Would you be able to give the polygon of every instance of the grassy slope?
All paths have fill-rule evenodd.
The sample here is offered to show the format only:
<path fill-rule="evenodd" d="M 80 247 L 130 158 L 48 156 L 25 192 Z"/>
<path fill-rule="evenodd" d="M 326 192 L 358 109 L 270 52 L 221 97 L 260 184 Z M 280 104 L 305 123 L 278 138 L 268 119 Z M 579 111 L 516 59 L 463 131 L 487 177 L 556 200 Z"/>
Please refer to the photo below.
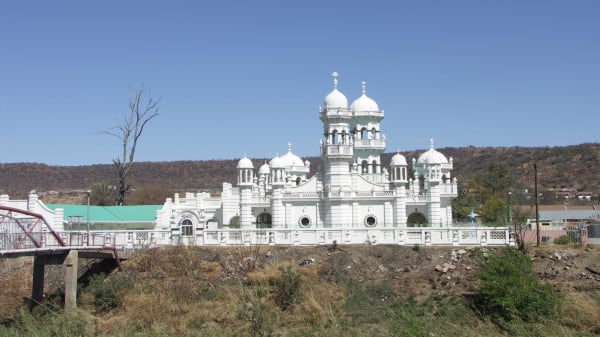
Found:
<path fill-rule="evenodd" d="M 136 255 L 124 265 L 124 271 L 112 274 L 105 279 L 97 279 L 80 295 L 78 312 L 67 315 L 38 308 L 34 314 L 16 313 L 0 330 L 1 336 L 325 336 L 593 336 L 600 332 L 600 281 L 578 278 L 583 266 L 551 284 L 561 294 L 563 315 L 560 320 L 533 324 L 516 321 L 509 322 L 494 320 L 473 309 L 469 297 L 480 249 L 474 249 L 451 263 L 458 267 L 451 274 L 434 271 L 434 265 L 449 261 L 452 248 L 427 248 L 383 246 L 362 246 L 333 250 L 329 247 L 303 248 L 296 247 L 194 248 L 173 247 L 147 251 Z M 283 309 L 280 301 L 283 289 L 291 290 L 290 281 L 280 283 L 288 265 L 292 274 L 301 277 L 298 301 Z M 600 251 L 571 250 L 578 254 L 570 262 L 583 264 L 600 256 Z M 559 261 L 537 258 L 538 270 L 562 267 Z M 315 257 L 315 264 L 299 267 L 298 261 Z"/>

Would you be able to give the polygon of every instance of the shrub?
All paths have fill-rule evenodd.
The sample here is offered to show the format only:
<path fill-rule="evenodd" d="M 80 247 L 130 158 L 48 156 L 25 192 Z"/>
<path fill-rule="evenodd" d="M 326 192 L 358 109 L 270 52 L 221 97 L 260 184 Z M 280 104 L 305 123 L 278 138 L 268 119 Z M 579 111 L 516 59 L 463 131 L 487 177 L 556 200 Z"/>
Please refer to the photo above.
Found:
<path fill-rule="evenodd" d="M 281 276 L 276 285 L 276 293 L 275 300 L 277 305 L 283 310 L 287 309 L 298 301 L 300 297 L 301 279 L 301 275 L 293 271 L 291 266 L 287 266 L 286 268 L 280 267 L 279 270 L 281 272 Z"/>
<path fill-rule="evenodd" d="M 328 251 L 330 252 L 334 252 L 338 250 L 337 240 L 333 240 L 332 245 L 327 248 Z"/>
<path fill-rule="evenodd" d="M 97 274 L 92 277 L 88 286 L 87 289 L 94 297 L 94 303 L 97 312 L 106 312 L 119 306 L 120 306 L 123 300 L 123 291 L 133 287 L 133 282 L 128 277 L 122 276 L 117 276 L 113 278 L 105 278 L 105 274 Z"/>
<path fill-rule="evenodd" d="M 495 253 L 491 253 L 487 259 L 482 259 L 477 274 L 480 280 L 475 290 L 475 304 L 483 314 L 499 317 L 509 320 L 517 319 L 530 322 L 541 321 L 545 318 L 552 318 L 558 316 L 558 299 L 548 283 L 541 283 L 535 274 L 529 257 L 509 247 L 505 247 Z"/>
<path fill-rule="evenodd" d="M 569 244 L 573 242 L 570 236 L 566 235 L 563 235 L 554 239 L 554 244 L 562 245 Z"/>

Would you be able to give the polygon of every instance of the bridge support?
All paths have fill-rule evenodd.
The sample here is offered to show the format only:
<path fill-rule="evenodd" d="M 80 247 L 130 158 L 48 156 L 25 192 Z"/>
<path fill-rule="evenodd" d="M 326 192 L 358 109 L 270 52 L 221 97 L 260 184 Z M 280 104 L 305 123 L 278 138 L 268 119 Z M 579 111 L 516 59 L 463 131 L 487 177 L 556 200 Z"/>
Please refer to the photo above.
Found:
<path fill-rule="evenodd" d="M 33 272 L 32 297 L 34 304 L 40 304 L 43 300 L 45 264 L 64 264 L 66 268 L 65 273 L 65 304 L 64 309 L 67 311 L 75 309 L 77 305 L 76 302 L 78 273 L 78 251 L 73 249 L 61 254 L 51 255 L 37 255 L 34 257 Z"/>
<path fill-rule="evenodd" d="M 65 274 L 65 311 L 74 310 L 77 306 L 76 300 L 77 294 L 78 267 L 78 250 L 70 250 L 66 258 L 64 263 L 66 267 Z"/>
<path fill-rule="evenodd" d="M 43 300 L 44 281 L 45 263 L 43 260 L 45 259 L 45 256 L 35 256 L 34 259 L 33 270 L 32 299 L 34 305 L 40 304 Z"/>

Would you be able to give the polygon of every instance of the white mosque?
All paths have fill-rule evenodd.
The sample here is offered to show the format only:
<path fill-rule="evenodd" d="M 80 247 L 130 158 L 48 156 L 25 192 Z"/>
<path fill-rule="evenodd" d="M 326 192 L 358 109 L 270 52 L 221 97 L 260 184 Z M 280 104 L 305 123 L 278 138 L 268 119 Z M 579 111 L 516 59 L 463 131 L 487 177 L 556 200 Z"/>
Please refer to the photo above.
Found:
<path fill-rule="evenodd" d="M 386 148 L 386 138 L 380 129 L 384 114 L 375 101 L 366 94 L 366 83 L 362 81 L 362 94 L 350 106 L 346 97 L 338 88 L 337 73 L 333 73 L 333 90 L 324 98 L 324 105 L 318 113 L 323 125 L 323 136 L 320 142 L 321 167 L 310 177 L 311 164 L 292 153 L 292 146 L 288 143 L 288 152 L 281 156 L 276 156 L 256 169 L 251 160 L 244 156 L 237 164 L 237 184 L 224 183 L 221 195 L 217 197 L 206 193 L 186 193 L 184 198 L 177 194 L 166 202 L 157 213 L 156 230 L 170 230 L 172 237 L 197 237 L 207 230 L 234 228 L 247 229 L 265 228 L 298 230 L 303 229 L 383 229 L 414 227 L 446 227 L 452 223 L 452 211 L 451 200 L 457 196 L 457 181 L 451 174 L 454 162 L 435 149 L 431 139 L 430 148 L 416 159 L 412 159 L 410 168 L 405 157 L 398 153 L 392 156 L 389 167 L 382 166 L 381 157 Z"/>

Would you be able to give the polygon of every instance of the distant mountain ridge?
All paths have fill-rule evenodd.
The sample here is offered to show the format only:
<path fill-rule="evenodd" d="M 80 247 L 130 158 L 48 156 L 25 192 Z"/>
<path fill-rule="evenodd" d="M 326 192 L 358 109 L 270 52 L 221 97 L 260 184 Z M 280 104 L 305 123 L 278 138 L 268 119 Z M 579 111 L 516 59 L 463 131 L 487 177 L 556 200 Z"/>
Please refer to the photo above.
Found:
<path fill-rule="evenodd" d="M 567 188 L 592 192 L 595 197 L 600 193 L 600 143 L 587 143 L 578 145 L 555 147 L 452 147 L 436 149 L 448 157 L 454 158 L 454 174 L 461 186 L 474 176 L 484 172 L 492 162 L 504 162 L 508 164 L 518 183 L 526 188 L 533 188 L 534 175 L 533 164 L 536 163 L 538 168 L 538 187 L 544 190 L 557 190 Z M 82 166 L 52 166 L 36 163 L 2 163 L 0 167 L 0 194 L 9 194 L 11 198 L 23 198 L 32 190 L 44 192 L 85 190 L 98 183 L 116 184 L 116 172 L 113 164 L 101 164 Z M 223 181 L 235 184 L 237 159 L 229 160 L 210 160 L 159 162 L 136 162 L 131 171 L 128 182 L 134 188 L 150 186 L 159 186 L 177 191 L 207 191 L 220 192 Z M 410 162 L 414 158 L 418 158 L 425 150 L 399 152 Z M 322 163 L 318 157 L 302 158 L 311 162 L 312 175 Z M 382 154 L 382 165 L 388 167 L 391 156 L 396 152 Z M 256 169 L 265 162 L 265 158 L 252 159 Z"/>

